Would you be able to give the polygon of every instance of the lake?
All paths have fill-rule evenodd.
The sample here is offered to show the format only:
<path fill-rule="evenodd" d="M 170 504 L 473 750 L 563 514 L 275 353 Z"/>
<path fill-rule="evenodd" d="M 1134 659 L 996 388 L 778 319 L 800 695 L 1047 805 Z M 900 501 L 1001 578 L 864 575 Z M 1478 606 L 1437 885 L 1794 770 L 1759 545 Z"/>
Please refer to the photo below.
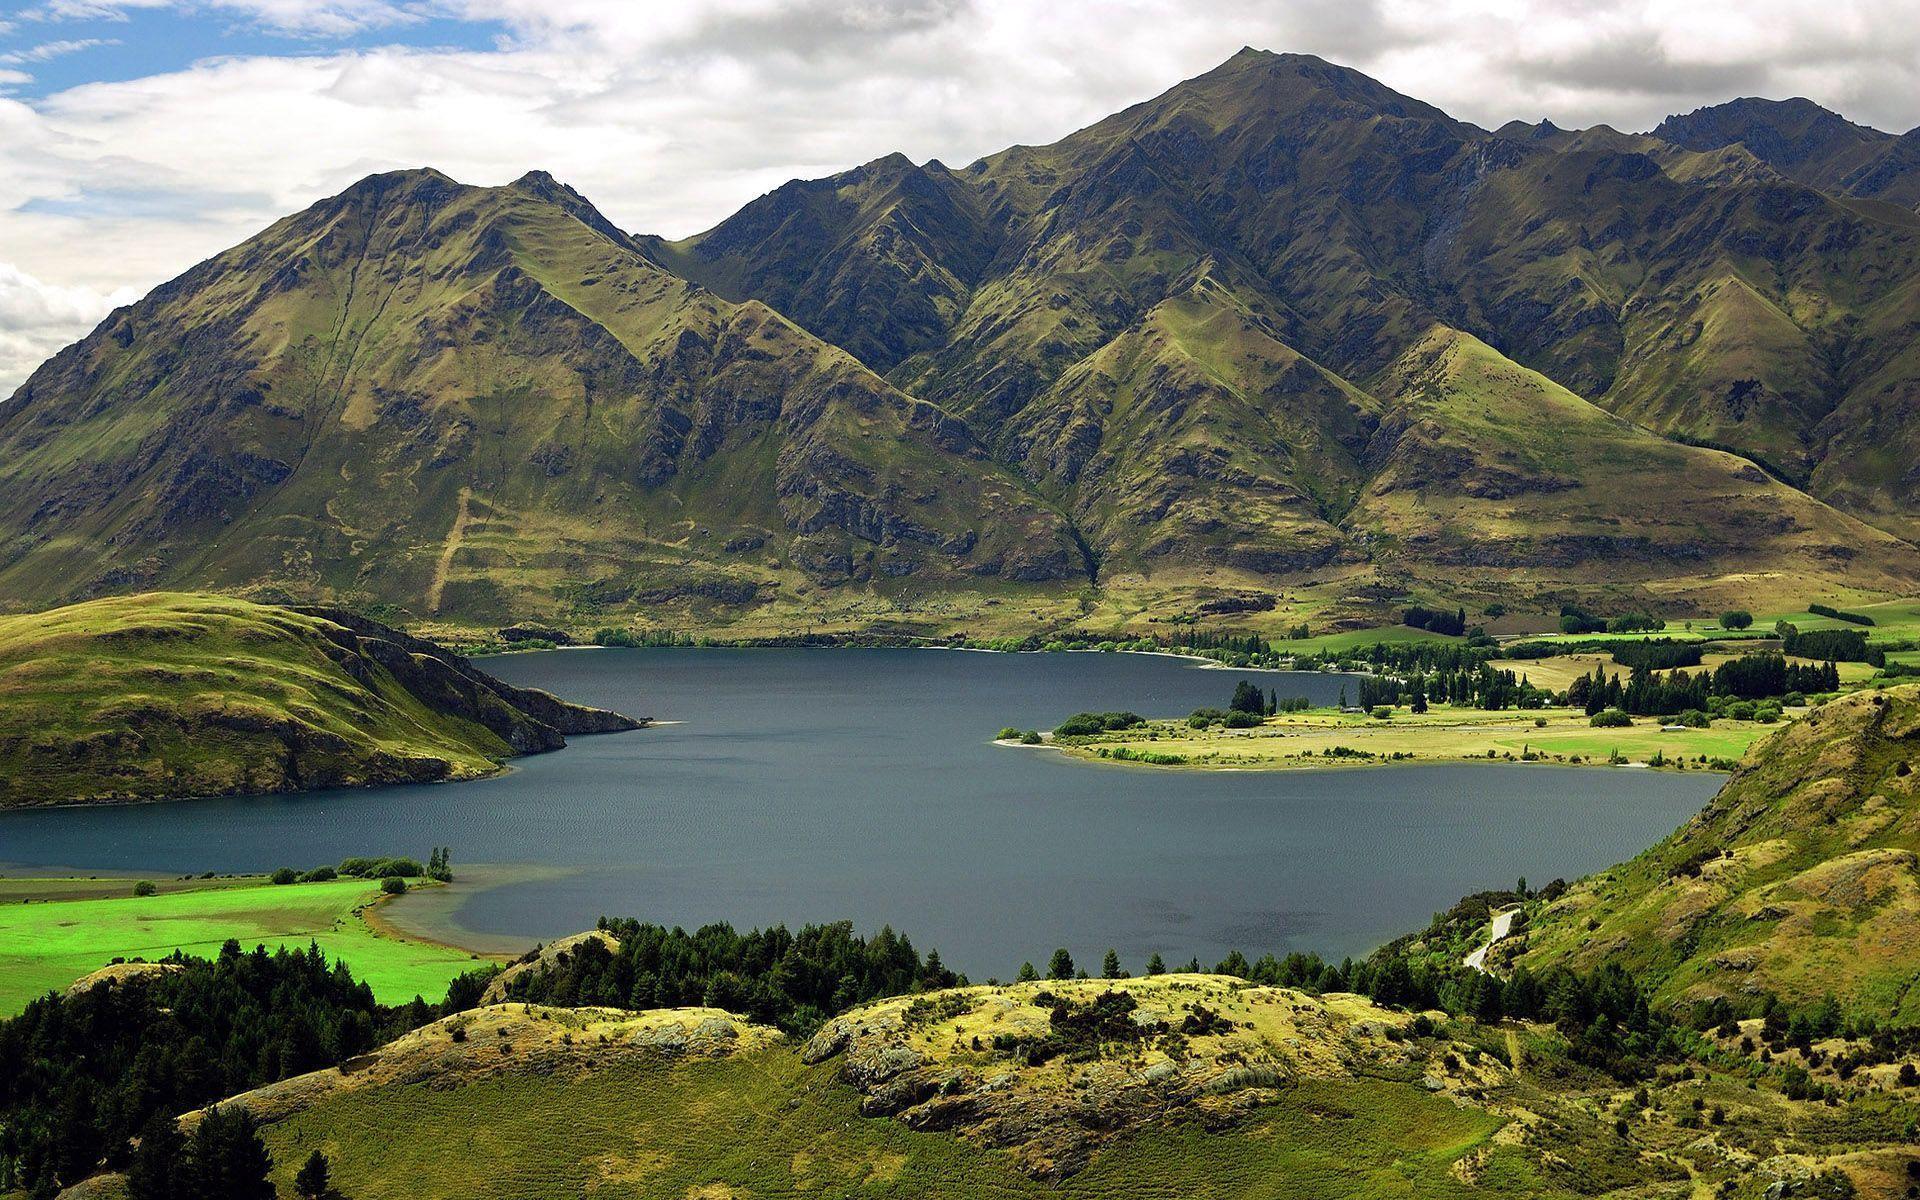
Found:
<path fill-rule="evenodd" d="M 1328 704 L 1348 681 L 1337 675 L 1222 671 L 1163 656 L 874 649 L 686 649 L 529 652 L 486 661 L 505 680 L 669 723 L 633 733 L 576 738 L 566 751 L 518 760 L 506 775 L 473 783 L 198 800 L 160 805 L 0 813 L 0 863 L 161 872 L 250 871 L 449 845 L 459 863 L 525 864 L 564 869 L 471 893 L 455 915 L 460 926 L 488 933 L 547 939 L 589 927 L 603 912 L 681 925 L 852 920 L 865 931 L 886 922 L 973 976 L 1006 975 L 1064 945 L 1089 966 L 1111 945 L 1135 972 L 1155 950 L 1172 962 L 1308 948 L 1333 957 L 1362 954 L 1476 889 L 1582 874 L 1638 853 L 1699 809 L 1721 781 L 1705 773 L 1464 764 L 1283 772 L 1199 772 L 1071 762 L 1052 752 L 991 745 L 1001 726 L 1049 727 L 1076 710 L 1125 709 L 1162 716 L 1225 703 L 1239 677 Z"/>

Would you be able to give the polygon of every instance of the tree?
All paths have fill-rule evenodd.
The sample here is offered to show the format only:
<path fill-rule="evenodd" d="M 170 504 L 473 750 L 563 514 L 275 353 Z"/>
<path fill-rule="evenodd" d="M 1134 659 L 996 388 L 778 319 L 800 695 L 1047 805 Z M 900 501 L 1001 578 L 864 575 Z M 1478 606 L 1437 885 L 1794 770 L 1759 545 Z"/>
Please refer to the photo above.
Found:
<path fill-rule="evenodd" d="M 1058 948 L 1051 957 L 1047 976 L 1051 980 L 1068 980 L 1073 978 L 1075 969 L 1073 960 L 1067 948 Z"/>
<path fill-rule="evenodd" d="M 156 1112 L 142 1127 L 128 1166 L 127 1187 L 130 1200 L 186 1200 L 177 1184 L 184 1142 L 178 1130 L 176 1119 L 164 1112 Z"/>
<path fill-rule="evenodd" d="M 1146 974 L 1151 977 L 1166 973 L 1166 967 L 1161 955 L 1157 951 L 1152 953 L 1146 965 Z"/>
<path fill-rule="evenodd" d="M 404 878 L 396 876 L 391 876 L 381 880 L 381 890 L 384 894 L 395 895 L 402 894 L 407 891 L 407 884 Z"/>
<path fill-rule="evenodd" d="M 1023 962 L 1017 977 L 1017 981 L 1022 983 L 1038 981 L 1039 975 L 1031 961 Z"/>
<path fill-rule="evenodd" d="M 259 1137 L 253 1119 L 243 1106 L 227 1105 L 208 1110 L 194 1132 L 189 1151 L 184 1192 L 200 1200 L 275 1200 L 276 1192 L 269 1179 L 273 1159 Z"/>
<path fill-rule="evenodd" d="M 1102 977 L 1108 979 L 1117 979 L 1121 977 L 1121 969 L 1120 960 L 1116 950 L 1110 947 L 1107 950 L 1103 959 Z"/>
<path fill-rule="evenodd" d="M 1721 614 L 1719 620 L 1721 627 L 1730 630 L 1743 630 L 1749 628 L 1753 622 L 1753 615 L 1747 610 L 1729 610 Z"/>
<path fill-rule="evenodd" d="M 297 1195 L 306 1200 L 321 1200 L 328 1195 L 330 1187 L 330 1167 L 326 1154 L 316 1149 L 311 1154 L 294 1178 L 294 1187 Z"/>
<path fill-rule="evenodd" d="M 157 886 L 151 881 L 140 881 L 134 886 L 133 894 L 137 897 L 147 897 L 154 896 L 157 892 Z"/>
<path fill-rule="evenodd" d="M 1261 690 L 1248 681 L 1242 680 L 1237 683 L 1228 707 L 1230 711 L 1244 712 L 1258 716 L 1263 714 L 1265 707 L 1265 697 Z"/>

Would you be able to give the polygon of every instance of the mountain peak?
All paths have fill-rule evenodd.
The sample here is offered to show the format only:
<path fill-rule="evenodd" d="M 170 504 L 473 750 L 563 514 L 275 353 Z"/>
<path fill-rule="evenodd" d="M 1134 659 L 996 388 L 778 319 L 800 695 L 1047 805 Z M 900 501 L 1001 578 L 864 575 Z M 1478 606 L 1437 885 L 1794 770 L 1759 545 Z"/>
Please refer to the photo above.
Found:
<path fill-rule="evenodd" d="M 1739 142 L 1774 166 L 1791 167 L 1851 146 L 1883 142 L 1892 136 L 1852 121 L 1802 96 L 1779 101 L 1757 97 L 1744 97 L 1669 117 L 1652 131 L 1652 135 L 1688 149 L 1706 152 Z"/>

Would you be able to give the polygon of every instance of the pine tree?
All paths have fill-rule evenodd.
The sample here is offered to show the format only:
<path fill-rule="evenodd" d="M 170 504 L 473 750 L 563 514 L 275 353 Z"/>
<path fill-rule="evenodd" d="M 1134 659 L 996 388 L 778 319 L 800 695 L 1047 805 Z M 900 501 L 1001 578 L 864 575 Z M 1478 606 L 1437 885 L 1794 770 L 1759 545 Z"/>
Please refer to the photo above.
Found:
<path fill-rule="evenodd" d="M 304 1200 L 321 1200 L 328 1195 L 330 1188 L 330 1165 L 325 1154 L 316 1148 L 294 1178 L 295 1193 Z"/>
<path fill-rule="evenodd" d="M 127 1189 L 130 1200 L 186 1200 L 176 1182 L 180 1169 L 184 1143 L 174 1118 L 163 1112 L 157 1112 L 142 1127 L 127 1172 Z"/>
<path fill-rule="evenodd" d="M 1031 961 L 1023 962 L 1018 974 L 1017 981 L 1022 983 L 1038 981 L 1039 975 Z"/>
<path fill-rule="evenodd" d="M 1121 969 L 1120 960 L 1116 950 L 1110 947 L 1107 950 L 1103 959 L 1103 978 L 1110 979 L 1117 979 L 1121 977 Z"/>
<path fill-rule="evenodd" d="M 1048 972 L 1049 980 L 1068 980 L 1074 977 L 1074 962 L 1067 948 L 1058 948 L 1051 957 Z"/>
<path fill-rule="evenodd" d="M 1166 970 L 1165 964 L 1160 954 L 1157 951 L 1151 954 L 1146 966 L 1146 973 L 1149 977 L 1164 974 Z"/>
<path fill-rule="evenodd" d="M 188 1157 L 185 1193 L 199 1200 L 275 1200 L 275 1190 L 268 1177 L 273 1160 L 257 1133 L 253 1119 L 242 1106 L 230 1105 L 209 1109 L 194 1132 Z"/>

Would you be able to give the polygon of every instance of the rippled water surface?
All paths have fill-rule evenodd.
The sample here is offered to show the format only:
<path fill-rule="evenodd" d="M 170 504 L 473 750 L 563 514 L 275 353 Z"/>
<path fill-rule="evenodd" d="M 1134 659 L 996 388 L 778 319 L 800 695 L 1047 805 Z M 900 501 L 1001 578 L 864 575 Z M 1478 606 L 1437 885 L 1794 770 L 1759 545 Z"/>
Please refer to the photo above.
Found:
<path fill-rule="evenodd" d="M 1480 887 L 1583 873 L 1637 853 L 1700 808 L 1720 779 L 1636 770 L 1457 765 L 1295 772 L 1197 772 L 1086 764 L 989 744 L 1001 726 L 1049 726 L 1074 710 L 1125 708 L 1159 716 L 1224 703 L 1238 675 L 1170 658 L 1091 654 L 1003 655 L 943 651 L 674 649 L 523 654 L 488 661 L 497 675 L 577 700 L 674 723 L 632 733 L 578 738 L 564 752 L 519 760 L 510 774 L 476 783 L 0 815 L 0 863 L 156 870 L 249 870 L 451 845 L 458 861 L 562 866 L 564 875 L 477 891 L 458 914 L 467 928 L 545 938 L 586 928 L 602 912 L 671 923 L 853 920 L 864 928 L 888 922 L 974 975 L 1006 974 L 1064 944 L 1093 963 L 1110 944 L 1136 969 L 1149 952 L 1213 962 L 1230 949 L 1360 954 Z M 1334 700 L 1340 677 L 1248 672 L 1284 694 Z"/>

